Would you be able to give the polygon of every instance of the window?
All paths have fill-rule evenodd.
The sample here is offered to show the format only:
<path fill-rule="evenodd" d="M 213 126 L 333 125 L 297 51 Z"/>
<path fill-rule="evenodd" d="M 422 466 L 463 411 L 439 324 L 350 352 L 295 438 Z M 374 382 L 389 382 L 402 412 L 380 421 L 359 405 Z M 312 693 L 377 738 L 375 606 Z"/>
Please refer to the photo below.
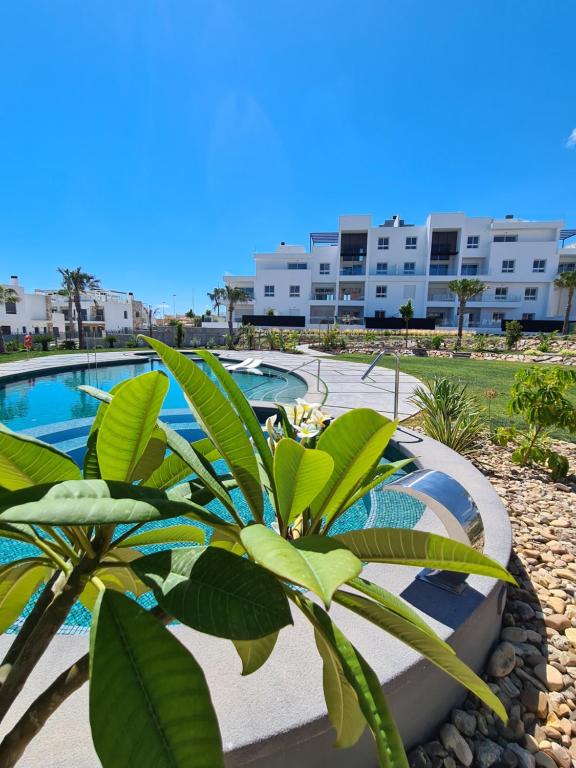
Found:
<path fill-rule="evenodd" d="M 415 273 L 415 262 L 404 262 L 404 274 L 407 275 L 414 275 Z"/>
<path fill-rule="evenodd" d="M 501 268 L 502 273 L 514 273 L 515 269 L 515 260 L 503 260 L 502 263 L 502 270 Z"/>
<path fill-rule="evenodd" d="M 4 326 L 0 326 L 0 330 L 3 335 L 10 335 L 11 333 L 11 328 L 10 326 L 2 325 Z"/>
<path fill-rule="evenodd" d="M 26 326 L 22 326 L 22 332 L 25 333 L 27 332 L 27 330 Z"/>
<path fill-rule="evenodd" d="M 87 316 L 87 309 L 81 309 L 81 314 L 82 320 L 87 321 L 88 317 Z"/>
<path fill-rule="evenodd" d="M 538 289 L 534 287 L 529 287 L 531 288 L 525 288 L 524 295 L 524 300 L 529 301 L 534 301 L 537 299 L 538 293 Z"/>
<path fill-rule="evenodd" d="M 16 306 L 16 302 L 12 301 L 6 301 L 4 307 L 5 305 L 5 313 L 8 314 L 15 314 L 17 313 Z"/>
<path fill-rule="evenodd" d="M 467 239 L 467 248 L 472 249 L 477 249 L 479 246 L 479 236 L 468 236 Z"/>
<path fill-rule="evenodd" d="M 461 275 L 466 276 L 474 276 L 478 274 L 478 265 L 474 264 L 463 264 L 461 268 Z"/>
<path fill-rule="evenodd" d="M 532 271 L 536 273 L 544 273 L 546 268 L 546 260 L 544 259 L 537 259 L 533 261 L 533 267 Z"/>
<path fill-rule="evenodd" d="M 559 273 L 572 272 L 576 271 L 576 263 L 566 263 L 564 264 L 560 264 L 558 270 Z"/>
<path fill-rule="evenodd" d="M 320 263 L 319 268 L 319 274 L 322 275 L 329 275 L 330 273 L 330 263 Z"/>
<path fill-rule="evenodd" d="M 290 299 L 291 298 L 299 298 L 300 296 L 300 285 L 290 285 L 289 292 Z"/>
<path fill-rule="evenodd" d="M 405 245 L 405 249 L 416 249 L 417 245 L 417 237 L 415 236 L 409 236 L 411 237 L 406 237 Z"/>
<path fill-rule="evenodd" d="M 493 312 L 492 315 L 492 319 L 497 322 L 500 321 L 505 320 L 505 313 L 503 312 Z"/>
<path fill-rule="evenodd" d="M 448 264 L 430 264 L 430 270 L 429 274 L 438 276 L 439 275 L 448 275 Z"/>
<path fill-rule="evenodd" d="M 380 250 L 384 250 L 389 249 L 389 238 L 387 237 L 379 237 L 378 240 L 378 249 Z"/>
<path fill-rule="evenodd" d="M 34 327 L 34 332 L 35 334 L 39 334 L 39 327 Z"/>
<path fill-rule="evenodd" d="M 303 270 L 307 269 L 307 264 L 302 262 L 289 262 L 288 265 L 288 269 L 291 270 Z"/>
<path fill-rule="evenodd" d="M 274 285 L 265 285 L 264 288 L 264 296 L 267 297 L 274 297 L 275 293 L 275 289 Z"/>
<path fill-rule="evenodd" d="M 522 316 L 522 320 L 532 321 L 535 320 L 535 313 L 523 313 Z"/>
<path fill-rule="evenodd" d="M 126 319 L 128 318 L 128 314 L 127 311 L 124 311 L 123 313 L 124 319 Z M 103 320 L 103 314 L 102 312 L 102 317 L 96 317 L 96 320 Z"/>
<path fill-rule="evenodd" d="M 518 238 L 518 234 L 511 235 L 505 234 L 507 235 L 495 235 L 494 238 L 494 242 L 496 243 L 511 242 L 517 242 Z"/>
<path fill-rule="evenodd" d="M 379 275 L 386 275 L 388 272 L 388 263 L 386 262 L 378 262 L 376 265 L 376 274 Z"/>
<path fill-rule="evenodd" d="M 376 287 L 376 297 L 379 298 L 386 298 L 387 296 L 387 286 L 379 285 L 377 286 Z"/>
<path fill-rule="evenodd" d="M 508 296 L 508 288 L 506 287 L 497 287 L 495 290 L 495 299 L 498 300 L 506 300 Z"/>
<path fill-rule="evenodd" d="M 376 310 L 374 314 L 374 317 L 378 319 L 384 319 L 386 316 L 386 311 L 384 310 Z"/>

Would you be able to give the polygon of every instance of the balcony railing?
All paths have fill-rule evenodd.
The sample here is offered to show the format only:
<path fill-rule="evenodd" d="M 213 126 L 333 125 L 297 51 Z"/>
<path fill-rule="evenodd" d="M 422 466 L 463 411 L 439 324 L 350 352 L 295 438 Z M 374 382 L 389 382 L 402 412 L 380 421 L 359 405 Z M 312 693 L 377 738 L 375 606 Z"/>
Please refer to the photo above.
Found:
<path fill-rule="evenodd" d="M 421 269 L 405 270 L 402 265 L 389 265 L 386 270 L 378 270 L 378 268 L 372 269 L 369 274 L 373 276 L 383 277 L 400 275 L 407 276 L 423 275 L 426 273 Z"/>
<path fill-rule="evenodd" d="M 311 298 L 311 300 L 316 301 L 329 301 L 334 302 L 335 300 L 335 295 L 334 293 L 328 294 L 320 294 L 312 293 Z"/>
<path fill-rule="evenodd" d="M 364 294 L 341 294 L 339 298 L 339 302 L 364 302 Z"/>
<path fill-rule="evenodd" d="M 510 302 L 519 302 L 523 299 L 518 295 L 502 295 L 493 293 L 489 294 L 485 293 L 467 300 L 467 304 L 479 303 Z M 430 302 L 451 302 L 456 300 L 457 298 L 455 294 L 445 293 L 440 293 L 438 294 L 429 294 L 427 301 Z"/>
<path fill-rule="evenodd" d="M 353 266 L 345 267 L 340 269 L 340 275 L 345 276 L 358 276 L 366 274 L 365 267 L 364 265 L 357 265 Z"/>

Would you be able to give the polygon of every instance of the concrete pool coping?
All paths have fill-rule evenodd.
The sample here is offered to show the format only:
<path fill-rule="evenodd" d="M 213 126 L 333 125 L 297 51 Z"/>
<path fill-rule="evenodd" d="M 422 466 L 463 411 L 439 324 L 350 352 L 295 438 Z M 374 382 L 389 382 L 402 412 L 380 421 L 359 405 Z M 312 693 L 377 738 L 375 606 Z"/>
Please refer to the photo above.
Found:
<path fill-rule="evenodd" d="M 269 662 L 251 677 L 240 677 L 241 664 L 230 642 L 210 637 L 178 625 L 173 632 L 193 652 L 205 671 L 219 718 L 229 767 L 249 765 L 259 768 L 291 768 L 298 763 L 311 768 L 324 768 L 327 758 L 332 766 L 374 767 L 376 760 L 372 738 L 367 732 L 352 750 L 332 750 L 334 735 L 326 715 L 322 691 L 321 667 L 309 625 L 295 614 L 295 627 L 285 629 Z M 330 614 L 372 665 L 386 691 L 407 747 L 425 739 L 453 706 L 466 695 L 464 689 L 418 655 L 377 628 L 334 605 Z M 456 596 L 414 578 L 420 569 L 371 564 L 364 571 L 365 576 L 409 601 L 476 671 L 480 670 L 499 631 L 505 586 L 489 578 L 469 577 L 467 590 Z M 500 499 L 486 478 L 462 457 L 437 442 L 401 427 L 394 436 L 394 444 L 419 466 L 445 471 L 463 483 L 478 506 L 485 529 L 485 553 L 506 565 L 511 547 L 511 528 Z M 93 750 L 88 721 L 88 689 L 85 685 L 58 709 L 18 763 L 21 768 L 95 768 L 100 764 Z M 389 416 L 391 370 L 375 369 L 376 376 L 364 388 L 358 384 L 366 365 L 321 360 L 322 379 L 328 388 L 327 409 L 336 415 L 356 406 L 372 407 L 376 397 L 383 399 L 378 410 Z M 28 704 L 63 670 L 88 650 L 88 635 L 58 635 L 1 729 L 3 735 Z M 317 358 L 279 353 L 258 353 L 268 365 L 296 373 L 308 383 L 308 400 L 322 397 L 315 375 L 300 369 Z M 445 533 L 438 519 L 427 509 L 417 527 L 434 532 Z M 403 374 L 401 384 L 405 399 L 418 381 Z M 73 369 L 66 365 L 52 370 L 27 370 L 22 377 Z M 115 364 L 138 361 L 138 353 L 123 353 Z M 0 636 L 0 652 L 4 653 L 13 636 Z M 238 359 L 246 355 L 226 353 L 226 358 Z M 331 391 L 331 382 L 342 384 Z M 0 384 L 5 379 L 0 365 Z M 79 361 L 74 368 L 87 367 Z"/>

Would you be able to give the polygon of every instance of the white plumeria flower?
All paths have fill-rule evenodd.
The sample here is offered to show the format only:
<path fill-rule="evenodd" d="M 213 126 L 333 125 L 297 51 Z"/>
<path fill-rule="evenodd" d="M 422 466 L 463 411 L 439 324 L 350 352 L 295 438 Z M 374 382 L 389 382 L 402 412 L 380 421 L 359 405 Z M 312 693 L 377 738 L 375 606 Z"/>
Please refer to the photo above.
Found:
<path fill-rule="evenodd" d="M 301 439 L 314 437 L 320 433 L 320 429 L 316 427 L 312 426 L 308 424 L 302 424 L 296 427 L 297 433 L 297 437 L 301 438 Z"/>

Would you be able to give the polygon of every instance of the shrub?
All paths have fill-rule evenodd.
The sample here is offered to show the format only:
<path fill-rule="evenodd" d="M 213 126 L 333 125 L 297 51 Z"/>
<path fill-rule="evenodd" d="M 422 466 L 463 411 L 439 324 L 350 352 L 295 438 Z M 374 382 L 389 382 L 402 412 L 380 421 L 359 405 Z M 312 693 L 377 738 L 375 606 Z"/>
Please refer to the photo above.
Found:
<path fill-rule="evenodd" d="M 487 348 L 487 339 L 486 334 L 476 333 L 474 336 L 473 343 L 474 349 L 478 352 L 485 352 Z"/>
<path fill-rule="evenodd" d="M 175 339 L 177 348 L 181 348 L 183 344 L 185 335 L 184 327 L 182 322 L 178 320 L 176 327 Z"/>
<path fill-rule="evenodd" d="M 418 387 L 410 399 L 421 410 L 422 425 L 426 434 L 463 455 L 471 454 L 479 450 L 483 428 L 482 412 L 475 400 L 468 392 L 467 385 L 446 377 L 436 377 L 426 382 L 426 387 Z"/>
<path fill-rule="evenodd" d="M 443 336 L 438 334 L 434 334 L 431 339 L 431 349 L 436 350 L 440 350 L 442 347 L 444 340 Z"/>
<path fill-rule="evenodd" d="M 49 350 L 49 344 L 54 341 L 54 337 L 49 334 L 36 334 L 33 338 L 34 343 L 40 344 L 41 350 L 45 352 Z"/>
<path fill-rule="evenodd" d="M 7 352 L 17 352 L 20 350 L 20 346 L 18 342 L 13 340 L 6 342 L 6 343 L 5 347 Z"/>
<path fill-rule="evenodd" d="M 108 346 L 110 349 L 114 348 L 114 345 L 117 340 L 117 337 L 113 335 L 109 335 L 105 336 L 104 341 Z"/>
<path fill-rule="evenodd" d="M 576 409 L 571 401 L 566 397 L 566 393 L 576 385 L 576 372 L 573 368 L 535 366 L 517 372 L 510 394 L 509 411 L 520 416 L 526 421 L 526 427 L 504 427 L 497 430 L 495 440 L 500 445 L 514 444 L 512 460 L 522 466 L 537 464 L 548 468 L 554 479 L 561 479 L 567 475 L 569 468 L 567 459 L 552 448 L 550 437 L 551 429 L 556 428 L 564 429 L 571 433 L 576 433 Z"/>
<path fill-rule="evenodd" d="M 410 460 L 381 465 L 380 459 L 397 424 L 366 408 L 346 413 L 326 427 L 326 413 L 302 402 L 296 408 L 311 409 L 306 420 L 280 408 L 279 439 L 268 442 L 252 408 L 230 375 L 210 352 L 199 352 L 218 385 L 193 362 L 157 340 L 145 339 L 161 358 L 183 390 L 207 437 L 191 443 L 158 420 L 169 384 L 166 375 L 157 370 L 130 379 L 109 393 L 87 388 L 101 403 L 88 442 L 83 473 L 66 454 L 27 436 L 0 429 L 0 454 L 9 470 L 0 472 L 3 536 L 16 538 L 42 550 L 22 560 L 3 564 L 0 579 L 5 599 L 0 618 L 2 632 L 12 623 L 35 592 L 40 594 L 5 656 L 0 694 L 0 718 L 10 709 L 77 598 L 92 612 L 90 653 L 73 662 L 25 712 L 0 745 L 0 766 L 11 768 L 48 716 L 90 677 L 90 721 L 95 749 L 103 768 L 141 764 L 143 724 L 147 722 L 145 746 L 166 765 L 224 765 L 218 722 L 204 674 L 189 649 L 179 643 L 165 625 L 174 619 L 194 629 L 232 642 L 242 661 L 244 675 L 256 671 L 273 653 L 279 632 L 293 622 L 293 610 L 310 622 L 323 668 L 326 705 L 339 742 L 352 746 L 368 726 L 374 738 L 379 766 L 406 765 L 402 742 L 373 669 L 332 620 L 331 602 L 399 638 L 461 682 L 505 720 L 507 715 L 499 699 L 404 601 L 360 576 L 366 563 L 387 561 L 513 580 L 502 566 L 463 544 L 422 531 L 378 528 L 329 536 L 341 514 Z M 125 593 L 140 596 L 151 589 L 158 605 L 148 612 Z M 263 489 L 268 491 L 275 528 L 265 527 Z M 231 491 L 242 495 L 246 514 L 241 517 Z M 143 555 L 141 546 L 165 546 L 165 550 Z M 143 523 L 162 520 L 162 526 L 146 530 Z M 284 669 L 295 661 L 288 655 L 280 661 Z"/>
<path fill-rule="evenodd" d="M 538 336 L 539 341 L 537 347 L 540 352 L 545 353 L 550 352 L 552 347 L 552 343 L 558 335 L 558 331 L 554 331 L 549 333 L 541 332 Z"/>
<path fill-rule="evenodd" d="M 72 339 L 65 339 L 60 345 L 60 349 L 67 350 L 71 350 L 76 349 L 76 342 Z"/>
<path fill-rule="evenodd" d="M 505 326 L 505 335 L 506 345 L 509 350 L 515 347 L 523 335 L 522 326 L 520 322 L 516 320 L 512 320 L 507 322 Z"/>

